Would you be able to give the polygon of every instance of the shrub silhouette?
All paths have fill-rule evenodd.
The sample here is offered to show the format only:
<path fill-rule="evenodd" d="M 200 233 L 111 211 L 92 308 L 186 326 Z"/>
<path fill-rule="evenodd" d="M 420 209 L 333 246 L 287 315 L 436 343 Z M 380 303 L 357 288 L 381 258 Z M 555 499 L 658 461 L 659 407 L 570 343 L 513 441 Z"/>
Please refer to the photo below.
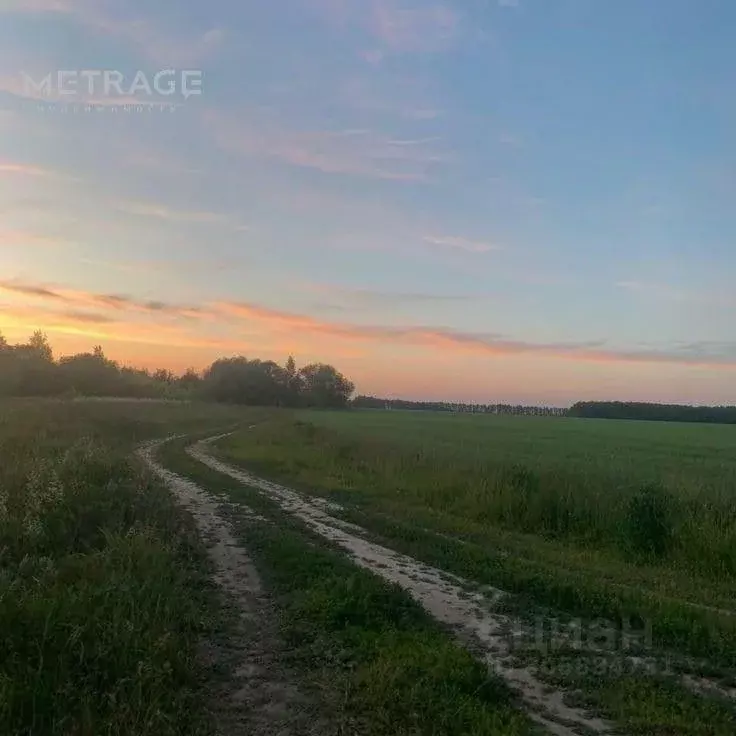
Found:
<path fill-rule="evenodd" d="M 626 525 L 626 533 L 628 544 L 635 553 L 647 557 L 663 558 L 669 551 L 674 543 L 674 533 L 672 521 L 672 515 L 675 499 L 668 491 L 656 484 L 650 484 L 641 488 L 628 502 Z"/>

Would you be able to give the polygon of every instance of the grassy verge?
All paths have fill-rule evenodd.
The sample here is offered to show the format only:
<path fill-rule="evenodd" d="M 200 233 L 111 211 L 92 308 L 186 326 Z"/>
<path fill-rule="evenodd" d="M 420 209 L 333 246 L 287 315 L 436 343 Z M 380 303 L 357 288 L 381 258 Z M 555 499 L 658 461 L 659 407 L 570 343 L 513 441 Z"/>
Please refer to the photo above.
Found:
<path fill-rule="evenodd" d="M 405 490 L 406 483 L 414 483 L 411 456 L 404 457 L 405 468 L 400 478 L 385 475 L 382 464 L 372 462 L 361 447 L 305 425 L 278 418 L 249 432 L 235 435 L 219 444 L 224 457 L 265 475 L 289 482 L 310 492 L 321 493 L 347 505 L 346 518 L 364 526 L 401 551 L 478 582 L 495 585 L 542 604 L 574 615 L 651 622 L 655 643 L 662 648 L 673 648 L 689 655 L 707 657 L 717 668 L 736 668 L 736 617 L 713 609 L 733 609 L 731 579 L 718 580 L 674 564 L 633 562 L 610 548 L 579 544 L 496 526 L 469 509 L 463 512 L 453 505 L 443 507 Z M 449 484 L 442 492 L 449 497 L 453 489 Z M 399 482 L 398 487 L 388 486 L 388 482 Z"/>
<path fill-rule="evenodd" d="M 294 663 L 306 676 L 322 683 L 331 706 L 358 732 L 373 735 L 443 734 L 511 735 L 533 733 L 527 720 L 516 710 L 513 698 L 503 684 L 456 644 L 407 594 L 347 561 L 345 556 L 278 509 L 275 503 L 188 458 L 183 452 L 184 442 L 173 442 L 161 451 L 166 466 L 193 479 L 214 492 L 221 492 L 259 512 L 267 521 L 255 521 L 249 516 L 231 512 L 238 531 L 279 606 L 283 632 L 293 652 Z"/>
<path fill-rule="evenodd" d="M 516 652 L 521 662 L 533 663 L 543 680 L 576 694 L 581 703 L 622 727 L 626 733 L 648 735 L 667 733 L 695 736 L 725 736 L 735 731 L 736 717 L 731 703 L 696 696 L 684 689 L 673 676 L 675 670 L 665 671 L 668 662 L 661 659 L 654 664 L 659 670 L 650 676 L 641 675 L 617 647 L 601 654 L 553 647 L 543 653 L 527 642 L 517 644 Z M 617 590 L 615 598 L 604 598 L 605 587 L 592 581 L 587 587 L 572 571 L 561 571 L 550 565 L 535 565 L 515 555 L 492 554 L 479 543 L 439 535 L 423 526 L 429 523 L 426 517 L 417 518 L 417 509 L 412 510 L 413 521 L 397 521 L 389 515 L 368 512 L 364 502 L 359 509 L 347 510 L 342 516 L 371 530 L 391 547 L 474 580 L 493 584 L 506 583 L 505 588 L 522 592 L 525 597 L 514 599 L 508 608 L 534 622 L 539 614 L 560 615 L 533 605 L 542 599 L 580 612 L 589 623 L 593 617 L 625 611 L 628 616 L 646 606 L 668 605 L 654 598 L 650 601 L 632 589 L 626 598 Z M 675 631 L 676 622 L 671 617 L 681 611 L 674 605 L 669 611 L 659 609 L 663 617 L 656 622 L 657 633 Z M 224 443 L 241 447 L 255 435 L 249 433 Z M 683 642 L 690 646 L 692 630 L 683 624 Z M 726 671 L 716 667 L 711 674 L 724 675 Z M 338 494 L 338 499 L 345 502 L 345 494 Z"/>
<path fill-rule="evenodd" d="M 736 731 L 736 714 L 731 703 L 720 699 L 701 697 L 685 689 L 674 680 L 661 673 L 648 676 L 642 674 L 620 659 L 565 649 L 537 657 L 538 672 L 543 680 L 553 685 L 575 693 L 580 705 L 602 714 L 621 727 L 623 733 L 633 736 L 660 736 L 665 733 L 680 736 L 729 736 Z"/>
<path fill-rule="evenodd" d="M 127 736 L 197 736 L 210 732 L 201 697 L 201 672 L 195 656 L 196 645 L 217 614 L 212 605 L 205 560 L 190 520 L 177 510 L 167 490 L 151 480 L 128 455 L 135 442 L 149 436 L 168 433 L 175 427 L 221 423 L 227 414 L 196 407 L 97 403 L 14 401 L 0 405 L 0 641 L 0 732 L 11 736 L 53 734 Z"/>

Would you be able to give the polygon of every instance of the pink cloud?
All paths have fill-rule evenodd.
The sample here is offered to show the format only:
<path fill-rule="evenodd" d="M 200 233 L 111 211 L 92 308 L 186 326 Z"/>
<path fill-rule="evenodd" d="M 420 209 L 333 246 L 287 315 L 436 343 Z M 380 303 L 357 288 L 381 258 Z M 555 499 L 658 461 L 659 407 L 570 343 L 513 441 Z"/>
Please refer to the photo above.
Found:
<path fill-rule="evenodd" d="M 370 50 L 367 60 L 373 64 L 381 60 L 384 50 L 393 53 L 416 53 L 440 51 L 449 48 L 460 36 L 461 24 L 460 17 L 454 9 L 442 3 L 422 2 L 418 0 L 307 0 L 315 8 L 332 24 L 340 28 L 355 26 L 370 34 L 384 49 Z"/>
<path fill-rule="evenodd" d="M 222 148 L 244 156 L 275 159 L 293 166 L 312 169 L 331 174 L 340 174 L 400 181 L 420 181 L 429 179 L 434 167 L 447 162 L 448 156 L 438 151 L 427 141 L 398 141 L 369 130 L 296 131 L 271 120 L 248 118 L 232 118 L 210 111 L 204 118 L 204 124 Z"/>
<path fill-rule="evenodd" d="M 186 330 L 206 324 L 213 328 L 219 326 L 230 334 L 256 334 L 260 339 L 277 340 L 282 344 L 309 339 L 313 343 L 328 341 L 320 348 L 341 350 L 355 342 L 402 347 L 412 346 L 437 351 L 439 355 L 449 356 L 458 351 L 490 356 L 539 356 L 578 363 L 678 365 L 736 370 L 736 344 L 713 344 L 700 342 L 634 349 L 607 347 L 605 340 L 542 343 L 511 339 L 501 335 L 465 331 L 442 326 L 360 324 L 327 320 L 247 302 L 224 301 L 190 306 L 120 295 L 99 293 L 42 284 L 6 280 L 0 282 L 0 291 L 16 302 L 3 311 L 9 317 L 15 314 L 26 321 L 31 312 L 38 317 L 38 327 L 66 325 L 68 329 L 89 331 L 114 322 L 115 330 L 101 330 L 115 339 L 124 339 L 117 329 L 122 323 L 131 329 L 130 340 L 147 341 L 147 337 L 174 335 L 185 344 L 202 345 L 210 339 Z M 130 314 L 136 314 L 146 322 L 130 322 Z M 212 339 L 212 345 L 221 344 L 220 340 Z"/>
<path fill-rule="evenodd" d="M 493 243 L 483 241 L 473 240 L 467 238 L 454 236 L 437 236 L 429 235 L 424 237 L 424 241 L 432 245 L 454 249 L 457 249 L 473 253 L 485 253 L 493 251 L 501 250 L 501 247 Z"/>
<path fill-rule="evenodd" d="M 56 238 L 28 231 L 22 230 L 4 228 L 0 227 L 0 248 L 19 249 L 23 249 L 29 247 L 56 247 L 67 242 Z"/>
<path fill-rule="evenodd" d="M 123 201 L 116 204 L 116 209 L 121 212 L 137 216 L 157 219 L 180 224 L 203 224 L 227 226 L 238 232 L 243 232 L 249 229 L 246 225 L 241 224 L 232 216 L 217 212 L 188 210 L 176 210 L 161 204 L 148 202 Z"/>
<path fill-rule="evenodd" d="M 223 302 L 213 305 L 214 309 L 225 315 L 254 324 L 264 325 L 273 330 L 300 335 L 308 334 L 339 339 L 396 343 L 404 346 L 409 344 L 442 351 L 461 350 L 496 356 L 512 356 L 537 355 L 583 363 L 624 364 L 667 364 L 736 369 L 736 357 L 717 355 L 696 349 L 685 351 L 680 349 L 646 350 L 606 349 L 604 341 L 538 343 L 507 339 L 500 336 L 467 332 L 443 327 L 362 325 L 325 321 L 306 315 L 297 314 L 246 303 Z"/>
<path fill-rule="evenodd" d="M 0 175 L 11 175 L 16 174 L 35 177 L 43 177 L 56 176 L 55 172 L 38 166 L 14 162 L 0 161 Z"/>
<path fill-rule="evenodd" d="M 459 19 L 455 12 L 446 6 L 437 4 L 408 8 L 396 0 L 373 0 L 370 23 L 374 34 L 393 52 L 429 52 L 445 49 L 457 38 L 460 24 Z"/>
<path fill-rule="evenodd" d="M 198 63 L 219 49 L 226 38 L 226 31 L 219 27 L 211 28 L 193 37 L 184 37 L 176 35 L 145 18 L 139 17 L 127 17 L 120 13 L 119 4 L 107 0 L 10 0 L 9 6 L 3 6 L 0 11 L 31 14 L 61 13 L 72 17 L 75 21 L 97 33 L 118 37 L 156 63 L 165 66 L 186 66 Z"/>
<path fill-rule="evenodd" d="M 50 13 L 72 13 L 79 7 L 80 3 L 73 0 L 7 0 L 2 10 L 6 12 L 12 12 L 33 14 Z"/>

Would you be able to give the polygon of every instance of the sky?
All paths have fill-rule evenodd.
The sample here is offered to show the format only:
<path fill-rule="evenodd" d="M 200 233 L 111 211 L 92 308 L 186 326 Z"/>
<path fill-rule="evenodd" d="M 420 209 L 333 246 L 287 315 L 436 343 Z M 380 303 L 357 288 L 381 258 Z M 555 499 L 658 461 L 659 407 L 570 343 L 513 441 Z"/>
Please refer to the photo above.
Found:
<path fill-rule="evenodd" d="M 134 366 L 201 369 L 222 355 L 331 362 L 356 382 L 358 392 L 404 398 L 564 405 L 592 398 L 736 404 L 736 43 L 736 5 L 726 0 L 283 0 L 0 0 L 0 331 L 12 342 L 44 329 L 59 355 L 85 351 L 100 343 L 109 357 Z"/>

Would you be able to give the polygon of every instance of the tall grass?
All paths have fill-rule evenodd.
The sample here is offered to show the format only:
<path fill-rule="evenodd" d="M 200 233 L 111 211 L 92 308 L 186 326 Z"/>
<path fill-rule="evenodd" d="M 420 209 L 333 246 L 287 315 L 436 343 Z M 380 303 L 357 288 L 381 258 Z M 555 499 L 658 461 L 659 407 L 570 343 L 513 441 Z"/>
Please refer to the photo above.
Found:
<path fill-rule="evenodd" d="M 340 725 L 338 732 L 371 736 L 415 736 L 419 734 L 495 736 L 526 736 L 537 732 L 518 710 L 518 702 L 504 683 L 458 644 L 406 592 L 354 564 L 344 554 L 279 508 L 276 502 L 193 460 L 183 452 L 186 442 L 172 442 L 163 449 L 164 464 L 211 490 L 228 496 L 235 502 L 230 516 L 237 534 L 241 536 L 276 604 L 274 614 L 280 622 L 288 650 L 288 659 L 310 684 L 316 684 L 328 710 Z M 258 511 L 260 522 L 251 513 L 238 514 L 239 505 Z"/>
<path fill-rule="evenodd" d="M 110 449 L 115 432 L 103 430 L 78 415 L 58 433 L 48 429 L 62 426 L 70 411 L 68 406 L 28 412 L 6 406 L 0 425 L 0 625 L 0 734 L 131 735 L 204 733 L 205 725 L 198 715 L 195 645 L 208 617 L 197 539 L 186 520 L 174 509 L 170 496 L 124 457 L 130 441 L 123 427 L 115 449 Z"/>
<path fill-rule="evenodd" d="M 410 443 L 351 436 L 303 421 L 289 422 L 277 420 L 261 426 L 241 449 L 250 465 L 329 491 L 354 491 L 360 496 L 384 499 L 450 516 L 598 550 L 607 549 L 633 562 L 669 564 L 717 579 L 736 577 L 736 488 L 731 496 L 706 485 L 684 488 L 660 482 L 643 481 L 628 471 L 620 473 L 614 456 L 602 470 L 597 457 L 588 465 L 577 463 L 566 467 L 555 462 L 520 463 L 511 453 L 505 457 L 455 451 L 439 437 L 422 449 Z"/>

